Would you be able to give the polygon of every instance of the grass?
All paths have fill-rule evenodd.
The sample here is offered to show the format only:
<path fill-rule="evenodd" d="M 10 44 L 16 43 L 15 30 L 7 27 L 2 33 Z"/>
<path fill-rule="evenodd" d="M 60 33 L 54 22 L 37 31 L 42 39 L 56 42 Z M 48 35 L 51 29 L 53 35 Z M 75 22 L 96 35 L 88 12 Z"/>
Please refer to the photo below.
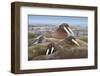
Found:
<path fill-rule="evenodd" d="M 56 51 L 52 54 L 48 55 L 40 55 L 33 58 L 32 60 L 50 60 L 63 59 L 74 59 L 83 58 L 87 58 L 88 57 L 88 53 L 87 48 L 81 47 L 83 48 L 77 47 L 79 48 L 73 48 L 69 49 L 65 50 L 67 49 L 62 49 L 61 51 L 61 49 Z"/>
<path fill-rule="evenodd" d="M 39 44 L 32 46 L 28 48 L 28 50 L 29 60 L 30 60 L 35 57 L 41 55 L 45 55 L 46 53 L 47 48 L 47 44 Z"/>
<path fill-rule="evenodd" d="M 37 37 L 38 35 L 39 34 L 29 33 L 28 32 L 28 37 L 29 39 L 33 39 Z"/>
<path fill-rule="evenodd" d="M 34 58 L 39 57 L 37 58 L 41 60 L 48 59 L 68 59 L 73 58 L 71 59 L 78 58 L 82 58 L 87 57 L 87 43 L 88 41 L 87 36 L 82 36 L 84 37 L 78 37 L 77 40 L 81 46 L 79 47 L 74 46 L 76 47 L 68 47 L 66 43 L 63 45 L 62 44 L 63 48 L 61 49 L 58 48 L 56 52 L 55 50 L 55 53 L 51 54 L 52 55 L 46 56 L 47 45 L 51 42 L 47 43 L 42 43 L 30 46 L 29 48 L 28 46 L 28 60 L 34 60 Z M 36 38 L 38 35 L 37 34 L 29 33 L 29 38 L 32 39 Z M 56 42 L 56 40 L 51 39 L 52 42 Z M 62 43 L 60 43 L 56 45 L 56 47 L 60 47 L 58 46 Z"/>
<path fill-rule="evenodd" d="M 86 36 L 82 36 L 84 37 L 79 37 L 79 39 L 84 41 L 87 42 L 88 42 L 88 37 Z"/>

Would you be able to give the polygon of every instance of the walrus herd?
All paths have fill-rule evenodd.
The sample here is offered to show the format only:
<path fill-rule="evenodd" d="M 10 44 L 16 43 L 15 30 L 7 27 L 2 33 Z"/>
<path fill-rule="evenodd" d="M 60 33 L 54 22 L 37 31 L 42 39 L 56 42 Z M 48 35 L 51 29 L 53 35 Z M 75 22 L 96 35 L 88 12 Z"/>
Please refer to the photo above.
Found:
<path fill-rule="evenodd" d="M 75 37 L 74 33 L 68 24 L 64 23 L 60 25 L 59 26 L 56 30 L 56 31 L 51 32 L 49 33 L 51 37 L 48 38 L 46 35 L 40 35 L 34 39 L 29 40 L 28 43 L 28 60 L 46 60 L 61 59 L 68 59 L 83 58 L 87 58 L 88 54 L 87 46 L 87 42 L 86 42 Z"/>

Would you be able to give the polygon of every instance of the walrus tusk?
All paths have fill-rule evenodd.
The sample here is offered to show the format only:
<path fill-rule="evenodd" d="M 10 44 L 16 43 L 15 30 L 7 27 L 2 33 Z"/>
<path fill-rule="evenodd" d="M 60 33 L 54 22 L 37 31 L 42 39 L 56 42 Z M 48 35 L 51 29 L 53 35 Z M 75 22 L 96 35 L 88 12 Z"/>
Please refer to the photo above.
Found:
<path fill-rule="evenodd" d="M 76 40 L 72 39 L 73 42 L 78 46 L 80 46 L 78 42 Z"/>

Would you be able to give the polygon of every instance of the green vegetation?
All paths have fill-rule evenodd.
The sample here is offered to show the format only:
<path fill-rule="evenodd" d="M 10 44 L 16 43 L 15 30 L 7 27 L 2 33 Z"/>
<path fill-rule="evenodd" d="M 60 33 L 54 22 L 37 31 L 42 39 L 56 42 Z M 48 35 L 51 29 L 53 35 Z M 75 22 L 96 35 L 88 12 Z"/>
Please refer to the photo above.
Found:
<path fill-rule="evenodd" d="M 84 41 L 87 42 L 88 42 L 88 37 L 86 36 L 81 36 L 83 37 L 79 37 L 79 39 Z"/>
<path fill-rule="evenodd" d="M 39 44 L 32 46 L 28 48 L 29 60 L 37 56 L 41 55 L 45 55 L 46 53 L 47 48 L 47 44 Z"/>
<path fill-rule="evenodd" d="M 37 37 L 38 35 L 39 34 L 29 33 L 28 32 L 28 37 L 29 39 L 33 39 Z"/>
<path fill-rule="evenodd" d="M 47 46 L 43 45 L 36 45 L 34 48 L 34 49 L 39 51 L 41 55 L 42 52 L 44 54 L 45 51 L 46 53 Z"/>

